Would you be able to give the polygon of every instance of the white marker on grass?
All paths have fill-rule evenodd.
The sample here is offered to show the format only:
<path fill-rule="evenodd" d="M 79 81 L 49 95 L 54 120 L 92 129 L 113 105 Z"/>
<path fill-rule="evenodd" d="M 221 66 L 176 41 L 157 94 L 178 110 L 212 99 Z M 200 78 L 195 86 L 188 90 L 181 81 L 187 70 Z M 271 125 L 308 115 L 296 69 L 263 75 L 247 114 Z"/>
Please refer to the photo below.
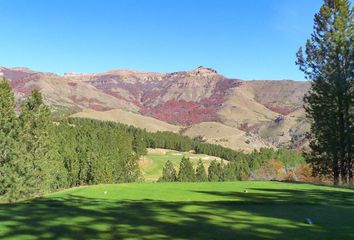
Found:
<path fill-rule="evenodd" d="M 311 219 L 309 218 L 305 218 L 307 224 L 308 224 L 312 225 L 313 223 Z"/>

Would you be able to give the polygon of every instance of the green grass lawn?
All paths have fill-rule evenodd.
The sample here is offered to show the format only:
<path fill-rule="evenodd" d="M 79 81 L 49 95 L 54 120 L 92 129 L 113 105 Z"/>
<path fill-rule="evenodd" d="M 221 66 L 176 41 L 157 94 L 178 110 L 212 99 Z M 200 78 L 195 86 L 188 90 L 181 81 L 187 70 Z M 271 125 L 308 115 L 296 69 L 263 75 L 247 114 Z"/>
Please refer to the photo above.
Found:
<path fill-rule="evenodd" d="M 0 239 L 248 239 L 354 239 L 354 191 L 349 189 L 336 188 L 304 184 L 296 184 L 273 182 L 224 182 L 222 183 L 141 183 L 110 185 L 100 185 L 73 189 L 49 195 L 43 198 L 12 204 L 0 204 Z M 312 218 L 313 224 L 309 225 L 304 222 L 307 217 Z M 244 189 L 248 189 L 248 193 L 244 193 Z"/>
<path fill-rule="evenodd" d="M 183 156 L 189 157 L 195 169 L 200 158 L 203 162 L 206 169 L 210 165 L 211 161 L 215 159 L 219 160 L 219 158 L 214 157 L 202 154 L 195 154 L 187 152 L 180 152 L 171 150 L 167 150 L 166 153 L 148 153 L 145 160 L 143 164 L 140 165 L 141 170 L 144 177 L 144 180 L 148 182 L 157 181 L 159 177 L 161 177 L 164 164 L 169 160 L 172 162 L 176 170 L 178 171 L 180 162 Z"/>

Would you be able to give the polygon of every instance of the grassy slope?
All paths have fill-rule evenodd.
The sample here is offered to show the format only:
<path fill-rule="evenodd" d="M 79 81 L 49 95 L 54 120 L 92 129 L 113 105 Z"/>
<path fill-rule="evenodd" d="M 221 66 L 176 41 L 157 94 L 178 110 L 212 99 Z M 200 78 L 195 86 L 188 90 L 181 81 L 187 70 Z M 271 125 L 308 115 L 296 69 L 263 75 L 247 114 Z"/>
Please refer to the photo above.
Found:
<path fill-rule="evenodd" d="M 162 174 L 162 170 L 165 163 L 169 160 L 173 163 L 176 170 L 178 173 L 179 165 L 180 161 L 183 156 L 189 157 L 194 167 L 196 167 L 199 159 L 202 159 L 205 167 L 209 167 L 210 162 L 215 159 L 220 161 L 220 158 L 210 156 L 202 154 L 194 154 L 186 152 L 181 152 L 170 150 L 165 150 L 161 149 L 156 151 L 150 150 L 147 156 L 143 158 L 140 162 L 140 167 L 142 171 L 145 181 L 156 181 Z"/>
<path fill-rule="evenodd" d="M 73 114 L 71 117 L 75 117 L 88 118 L 105 121 L 112 121 L 130 125 L 141 128 L 145 129 L 152 132 L 163 131 L 179 132 L 180 127 L 175 125 L 169 124 L 154 118 L 150 117 L 143 116 L 139 114 L 119 109 L 115 109 L 107 111 L 97 111 L 89 109 L 86 109 L 81 112 Z"/>
<path fill-rule="evenodd" d="M 226 97 L 226 101 L 222 105 L 220 110 L 218 113 L 221 118 L 223 123 L 229 126 L 238 128 L 241 123 L 247 123 L 250 125 L 267 121 L 273 120 L 278 114 L 270 110 L 260 103 L 256 101 L 256 97 L 253 88 L 249 86 L 248 82 L 244 82 L 241 86 L 233 89 Z"/>
<path fill-rule="evenodd" d="M 291 184 L 272 182 L 238 182 L 226 183 L 165 183 L 105 185 L 78 188 L 50 195 L 44 198 L 16 204 L 0 204 L 0 238 L 5 239 L 188 239 L 346 239 L 354 239 L 354 190 L 340 189 L 304 184 Z M 313 226 L 305 223 L 305 217 L 309 217 L 314 221 Z M 248 193 L 242 192 L 247 187 Z"/>
<path fill-rule="evenodd" d="M 204 122 L 202 123 L 196 124 L 187 129 L 183 134 L 190 137 L 190 138 L 194 138 L 198 136 L 202 136 L 206 138 L 208 143 L 217 144 L 233 149 L 240 149 L 249 152 L 253 151 L 255 149 L 259 149 L 263 147 L 272 147 L 267 145 L 258 138 L 247 136 L 246 132 L 240 130 L 220 123 L 212 122 Z M 246 143 L 247 139 L 249 142 L 248 144 Z"/>
<path fill-rule="evenodd" d="M 286 116 L 284 122 L 280 124 L 276 124 L 273 122 L 268 123 L 263 125 L 260 129 L 260 136 L 264 138 L 273 137 L 274 139 L 278 139 L 279 142 L 286 142 L 290 141 L 291 137 L 291 133 L 290 133 L 289 129 L 291 129 L 297 133 L 295 134 L 303 134 L 310 131 L 310 127 L 309 123 L 305 120 L 305 113 L 304 109 L 300 109 L 293 112 Z"/>

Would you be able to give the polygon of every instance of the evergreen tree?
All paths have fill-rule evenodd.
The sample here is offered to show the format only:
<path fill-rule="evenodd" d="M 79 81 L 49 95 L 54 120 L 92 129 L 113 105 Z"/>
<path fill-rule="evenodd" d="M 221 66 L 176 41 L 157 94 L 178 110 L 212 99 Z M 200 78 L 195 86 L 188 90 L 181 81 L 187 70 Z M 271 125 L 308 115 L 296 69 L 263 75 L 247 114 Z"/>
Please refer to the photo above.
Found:
<path fill-rule="evenodd" d="M 200 159 L 197 165 L 196 170 L 196 181 L 200 182 L 204 182 L 209 180 L 208 179 L 204 165 L 201 159 Z"/>
<path fill-rule="evenodd" d="M 195 172 L 191 162 L 189 158 L 183 156 L 181 160 L 180 165 L 178 176 L 178 181 L 183 182 L 194 182 L 195 180 Z"/>
<path fill-rule="evenodd" d="M 208 180 L 212 182 L 223 181 L 223 171 L 222 164 L 217 162 L 218 161 L 214 160 L 210 163 L 208 170 Z"/>
<path fill-rule="evenodd" d="M 219 177 L 219 181 L 225 181 L 225 175 L 224 170 L 225 166 L 223 158 L 218 164 Z"/>
<path fill-rule="evenodd" d="M 139 156 L 143 156 L 147 154 L 146 144 L 143 137 L 142 133 L 138 131 L 136 131 L 135 135 L 134 133 L 133 144 L 133 149 L 136 153 Z"/>
<path fill-rule="evenodd" d="M 335 186 L 339 183 L 340 177 L 343 184 L 348 182 L 352 185 L 352 181 L 354 132 L 353 128 L 354 118 L 354 47 L 354 32 L 353 11 L 348 0 L 325 0 L 318 14 L 315 15 L 314 24 L 314 30 L 312 34 L 311 39 L 307 41 L 305 52 L 300 48 L 297 54 L 298 59 L 297 63 L 310 81 L 311 79 L 311 89 L 308 95 L 304 97 L 305 103 L 305 108 L 307 115 L 311 121 L 310 145 L 311 149 L 310 160 L 313 166 L 314 173 L 325 175 L 332 174 Z"/>
<path fill-rule="evenodd" d="M 22 158 L 24 162 L 23 165 L 27 167 L 24 175 L 26 178 L 24 185 L 27 191 L 26 195 L 30 196 L 50 191 L 52 186 L 56 185 L 57 176 L 55 176 L 61 165 L 58 158 L 57 148 L 55 143 L 49 134 L 52 123 L 50 110 L 43 102 L 42 96 L 39 91 L 34 90 L 31 95 L 25 100 L 21 106 L 21 113 L 19 117 L 20 135 Z"/>
<path fill-rule="evenodd" d="M 231 161 L 223 168 L 224 180 L 225 181 L 233 181 L 242 180 L 242 177 L 248 176 L 250 172 L 249 166 L 248 165 L 246 161 L 241 161 L 243 160 L 237 161 L 233 160 L 235 161 Z"/>
<path fill-rule="evenodd" d="M 13 201 L 19 199 L 22 191 L 17 187 L 22 188 L 21 184 L 24 179 L 21 175 L 22 171 L 16 171 L 16 169 L 20 170 L 19 161 L 21 158 L 19 150 L 20 144 L 18 140 L 18 123 L 15 111 L 16 105 L 14 95 L 8 82 L 4 79 L 0 81 L 0 193 L 2 198 L 8 201 Z"/>
<path fill-rule="evenodd" d="M 132 141 L 133 143 L 133 132 L 128 131 L 126 132 L 122 130 L 121 125 L 113 123 L 86 119 L 70 119 L 62 121 L 55 125 L 54 130 L 59 146 L 59 153 L 62 159 L 67 175 L 67 185 L 74 186 L 90 184 L 107 183 L 130 182 L 139 180 L 141 176 L 138 164 L 138 157 L 133 150 Z"/>
<path fill-rule="evenodd" d="M 163 168 L 162 178 L 161 176 L 159 179 L 159 181 L 162 182 L 173 182 L 177 181 L 177 176 L 176 171 L 171 161 L 169 159 L 165 164 Z"/>
<path fill-rule="evenodd" d="M 4 79 L 3 78 L 0 82 L 0 129 L 3 134 L 10 137 L 15 137 L 16 135 L 17 123 L 17 119 L 15 111 L 16 107 L 16 105 L 14 95 L 10 85 L 8 81 Z"/>

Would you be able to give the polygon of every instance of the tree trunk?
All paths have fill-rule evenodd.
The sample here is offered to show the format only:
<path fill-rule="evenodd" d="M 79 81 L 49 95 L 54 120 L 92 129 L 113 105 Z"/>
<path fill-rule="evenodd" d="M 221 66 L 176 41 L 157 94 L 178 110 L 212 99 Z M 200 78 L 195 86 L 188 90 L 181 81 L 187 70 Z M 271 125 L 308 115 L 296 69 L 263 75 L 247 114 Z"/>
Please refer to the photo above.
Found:
<path fill-rule="evenodd" d="M 334 155 L 333 164 L 333 183 L 336 187 L 339 183 L 339 175 L 338 162 L 338 158 L 336 154 Z"/>
<path fill-rule="evenodd" d="M 338 120 L 339 140 L 338 144 L 339 148 L 339 159 L 341 184 L 344 185 L 347 183 L 347 171 L 346 166 L 347 168 L 346 149 L 347 145 L 346 144 L 347 140 L 346 129 L 345 106 L 346 106 L 345 101 L 345 90 L 344 92 L 343 87 L 342 85 L 338 83 L 338 114 Z M 340 72 L 340 69 L 337 70 Z M 339 78 L 341 77 L 340 75 Z"/>
<path fill-rule="evenodd" d="M 341 184 L 343 185 L 347 185 L 348 181 L 347 180 L 347 175 L 341 175 Z"/>
<path fill-rule="evenodd" d="M 349 186 L 353 186 L 353 176 L 352 167 L 353 167 L 352 165 L 350 169 L 348 165 L 348 182 Z"/>
<path fill-rule="evenodd" d="M 353 186 L 353 156 L 352 152 L 353 148 L 353 136 L 354 138 L 353 125 L 350 110 L 352 102 L 350 94 L 349 95 L 348 99 L 346 103 L 345 113 L 346 119 L 345 117 L 347 140 L 347 150 L 346 148 L 347 153 L 346 162 L 346 166 L 348 177 L 348 182 L 349 186 Z"/>

